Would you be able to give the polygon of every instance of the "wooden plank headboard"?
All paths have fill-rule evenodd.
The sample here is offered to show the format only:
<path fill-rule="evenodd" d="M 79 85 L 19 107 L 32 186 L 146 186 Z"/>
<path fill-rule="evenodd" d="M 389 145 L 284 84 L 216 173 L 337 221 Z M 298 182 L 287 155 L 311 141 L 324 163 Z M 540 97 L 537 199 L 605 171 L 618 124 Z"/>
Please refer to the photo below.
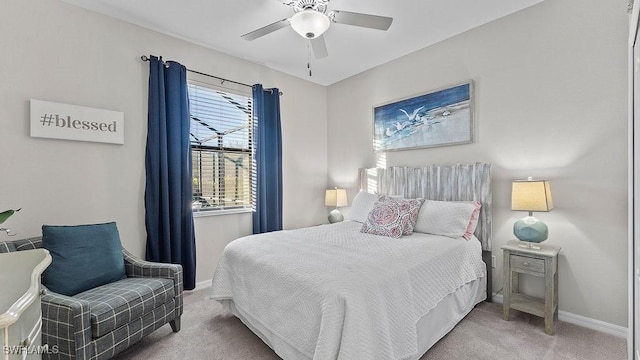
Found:
<path fill-rule="evenodd" d="M 369 192 L 388 195 L 401 195 L 406 198 L 423 198 L 432 200 L 451 201 L 480 201 L 482 205 L 478 225 L 474 234 L 481 242 L 483 250 L 490 251 L 491 247 L 492 198 L 491 187 L 491 164 L 478 163 L 467 165 L 460 164 L 452 165 L 429 165 L 422 167 L 398 167 L 376 168 L 359 168 L 360 188 Z"/>

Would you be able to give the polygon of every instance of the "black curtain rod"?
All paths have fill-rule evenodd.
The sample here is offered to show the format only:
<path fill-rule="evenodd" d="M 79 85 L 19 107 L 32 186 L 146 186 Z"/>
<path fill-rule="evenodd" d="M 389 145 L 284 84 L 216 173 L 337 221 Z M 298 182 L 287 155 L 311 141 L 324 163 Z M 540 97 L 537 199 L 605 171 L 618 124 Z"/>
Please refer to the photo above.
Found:
<path fill-rule="evenodd" d="M 229 82 L 243 86 L 244 86 L 252 88 L 254 87 L 251 85 L 235 81 L 220 77 L 208 74 L 193 70 L 187 68 L 187 71 L 204 76 L 205 76 L 221 80 L 222 84 L 225 82 Z M 141 59 L 141 60 L 146 62 L 150 60 L 149 56 L 143 55 L 142 54 Z M 283 93 L 279 91 L 279 95 L 283 95 Z M 167 66 L 165 62 L 163 61 L 166 67 Z M 268 91 L 271 89 L 265 89 Z"/>

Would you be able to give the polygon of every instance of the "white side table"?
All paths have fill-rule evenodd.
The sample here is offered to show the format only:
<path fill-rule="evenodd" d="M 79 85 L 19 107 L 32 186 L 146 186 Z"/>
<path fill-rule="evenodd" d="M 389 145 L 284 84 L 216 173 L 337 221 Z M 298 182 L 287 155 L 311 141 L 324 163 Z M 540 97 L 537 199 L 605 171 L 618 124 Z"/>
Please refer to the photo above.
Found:
<path fill-rule="evenodd" d="M 558 254 L 561 248 L 555 245 L 539 244 L 541 249 L 530 249 L 519 246 L 523 242 L 512 240 L 503 246 L 504 278 L 503 313 L 504 320 L 509 320 L 510 309 L 514 309 L 544 318 L 545 332 L 551 336 L 554 332 L 554 318 L 557 319 L 558 309 Z M 527 274 L 543 278 L 545 283 L 545 296 L 541 299 L 526 295 L 519 292 L 519 273 Z"/>
<path fill-rule="evenodd" d="M 2 337 L 0 341 L 0 347 L 3 360 L 32 359 L 41 359 L 41 322 L 41 274 L 51 262 L 51 257 L 48 251 L 44 249 L 34 249 L 0 254 L 0 315 L 0 329 Z"/>

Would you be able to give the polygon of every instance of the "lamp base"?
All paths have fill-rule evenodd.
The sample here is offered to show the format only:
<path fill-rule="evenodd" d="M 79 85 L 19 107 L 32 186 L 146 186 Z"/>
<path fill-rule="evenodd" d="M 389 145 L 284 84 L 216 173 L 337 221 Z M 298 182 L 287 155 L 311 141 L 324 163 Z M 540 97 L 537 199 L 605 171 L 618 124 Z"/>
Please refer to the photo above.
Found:
<path fill-rule="evenodd" d="M 330 223 L 342 222 L 344 219 L 344 217 L 342 213 L 336 208 L 330 212 L 328 219 Z"/>
<path fill-rule="evenodd" d="M 530 243 L 539 243 L 548 239 L 548 228 L 546 224 L 536 218 L 532 216 L 527 216 L 515 222 L 513 230 L 514 234 L 519 240 L 529 243 L 528 248 L 532 248 Z"/>

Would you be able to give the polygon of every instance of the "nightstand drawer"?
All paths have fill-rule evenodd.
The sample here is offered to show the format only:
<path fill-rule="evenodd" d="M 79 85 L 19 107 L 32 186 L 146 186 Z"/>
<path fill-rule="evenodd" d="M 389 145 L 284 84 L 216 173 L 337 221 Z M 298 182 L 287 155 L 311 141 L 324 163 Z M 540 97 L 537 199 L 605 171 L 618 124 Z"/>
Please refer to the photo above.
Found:
<path fill-rule="evenodd" d="M 538 273 L 542 275 L 544 274 L 545 265 L 545 261 L 542 259 L 532 258 L 523 256 L 515 255 L 510 255 L 510 264 L 513 271 L 522 270 L 529 272 Z"/>

